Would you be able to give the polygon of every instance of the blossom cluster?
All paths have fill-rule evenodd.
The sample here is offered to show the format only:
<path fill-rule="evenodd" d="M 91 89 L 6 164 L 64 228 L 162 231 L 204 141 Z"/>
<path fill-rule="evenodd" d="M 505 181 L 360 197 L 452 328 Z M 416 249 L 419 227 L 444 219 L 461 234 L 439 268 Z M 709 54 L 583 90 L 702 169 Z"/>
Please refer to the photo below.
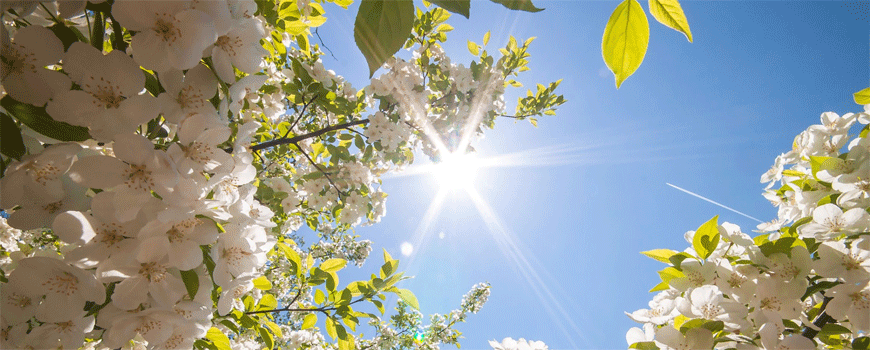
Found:
<path fill-rule="evenodd" d="M 671 265 L 660 272 L 663 282 L 652 291 L 660 291 L 649 303 L 649 308 L 626 314 L 644 327 L 629 329 L 626 339 L 631 348 L 692 349 L 710 348 L 723 349 L 804 349 L 821 347 L 842 348 L 866 342 L 870 327 L 870 218 L 867 212 L 870 196 L 865 182 L 870 176 L 870 155 L 866 136 L 870 127 L 870 104 L 862 112 L 839 115 L 830 111 L 821 115 L 821 124 L 811 126 L 796 137 L 792 150 L 777 157 L 771 170 L 762 175 L 761 181 L 768 184 L 764 194 L 778 209 L 778 219 L 758 225 L 759 236 L 751 237 L 734 224 L 717 222 L 716 217 L 695 231 L 686 232 L 686 239 L 692 246 L 684 251 L 654 250 L 643 254 Z M 864 125 L 857 137 L 849 134 L 853 125 Z"/>
<path fill-rule="evenodd" d="M 318 1 L 279 2 L 244 0 L 177 1 L 68 1 L 53 2 L 7 1 L 0 5 L 3 75 L 0 92 L 4 133 L 0 210 L 0 348 L 251 348 L 274 347 L 324 349 L 364 344 L 367 340 L 336 335 L 334 322 L 325 330 L 339 345 L 328 341 L 310 318 L 318 312 L 353 329 L 361 317 L 370 317 L 378 332 L 374 339 L 387 339 L 391 331 L 376 315 L 352 311 L 348 297 L 383 308 L 384 291 L 410 299 L 413 295 L 392 285 L 404 279 L 387 253 L 380 276 L 339 289 L 335 273 L 348 262 L 363 266 L 373 243 L 352 234 L 353 227 L 378 222 L 385 213 L 386 195 L 380 189 L 380 176 L 412 162 L 414 151 L 431 152 L 459 133 L 476 134 L 503 110 L 504 77 L 521 67 L 474 69 L 452 64 L 435 41 L 429 41 L 414 53 L 415 60 L 390 59 L 369 88 L 358 90 L 323 64 L 318 47 L 308 43 L 309 28 L 323 23 L 323 8 Z M 460 309 L 446 316 L 436 315 L 430 345 L 458 340 L 453 325 L 479 310 L 489 294 L 489 285 L 479 285 L 463 301 Z M 22 133 L 15 150 L 6 147 L 7 133 Z M 432 55 L 433 63 L 423 65 L 421 57 Z M 303 224 L 315 232 L 301 234 Z"/>

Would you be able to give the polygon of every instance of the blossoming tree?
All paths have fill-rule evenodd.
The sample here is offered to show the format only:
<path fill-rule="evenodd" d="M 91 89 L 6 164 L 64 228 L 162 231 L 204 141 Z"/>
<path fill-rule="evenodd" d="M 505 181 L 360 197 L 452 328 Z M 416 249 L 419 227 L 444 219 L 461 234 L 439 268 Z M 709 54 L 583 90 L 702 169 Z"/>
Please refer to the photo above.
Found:
<path fill-rule="evenodd" d="M 415 9 L 411 1 L 362 0 L 354 34 L 372 70 L 384 72 L 359 91 L 322 64 L 320 48 L 309 41 L 313 29 L 325 23 L 326 6 L 348 7 L 350 0 L 68 1 L 51 2 L 9 1 L 2 2 L 2 168 L 0 284 L 0 348 L 292 349 L 437 347 L 440 343 L 457 344 L 461 334 L 454 326 L 479 310 L 489 295 L 489 284 L 475 285 L 455 311 L 422 319 L 414 293 L 401 287 L 400 263 L 384 250 L 382 267 L 364 281 L 339 280 L 340 271 L 348 264 L 362 265 L 371 252 L 371 242 L 353 234 L 354 226 L 376 223 L 384 215 L 386 195 L 379 188 L 380 176 L 410 164 L 418 150 L 435 159 L 448 154 L 466 152 L 475 138 L 502 116 L 531 120 L 554 111 L 565 100 L 554 92 L 559 82 L 539 86 L 518 101 L 516 114 L 505 114 L 504 87 L 520 85 L 512 78 L 527 68 L 529 43 L 512 38 L 494 57 L 486 48 L 490 36 L 472 50 L 477 58 L 468 65 L 451 61 L 441 47 L 452 27 L 445 22 L 452 12 L 469 14 L 452 1 L 433 1 L 436 5 Z M 388 318 L 383 304 L 390 293 L 402 300 Z M 529 10 L 530 2 L 496 1 L 514 9 Z M 410 61 L 392 57 L 402 47 L 412 51 Z M 362 336 L 361 323 L 372 333 Z"/>
<path fill-rule="evenodd" d="M 692 246 L 681 252 L 665 249 L 647 251 L 642 254 L 669 265 L 659 272 L 662 282 L 650 290 L 657 293 L 648 308 L 626 314 L 644 327 L 629 329 L 626 338 L 630 349 L 816 349 L 870 349 L 870 195 L 870 142 L 867 137 L 870 132 L 870 88 L 855 93 L 855 102 L 864 105 L 863 112 L 840 115 L 830 112 L 822 113 L 820 124 L 811 126 L 796 137 L 791 150 L 777 157 L 772 168 L 761 177 L 761 183 L 767 183 L 763 196 L 778 208 L 778 218 L 757 226 L 760 235 L 751 238 L 736 225 L 713 218 L 684 236 Z M 854 126 L 861 126 L 856 135 L 850 133 Z"/>

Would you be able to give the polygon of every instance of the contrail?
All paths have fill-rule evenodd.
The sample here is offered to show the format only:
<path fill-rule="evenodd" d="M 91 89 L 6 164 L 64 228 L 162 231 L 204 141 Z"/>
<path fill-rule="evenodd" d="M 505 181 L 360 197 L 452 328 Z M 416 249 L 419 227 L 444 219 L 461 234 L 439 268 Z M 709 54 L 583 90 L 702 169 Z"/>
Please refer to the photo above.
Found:
<path fill-rule="evenodd" d="M 763 224 L 763 221 L 724 205 L 702 196 L 682 188 L 666 182 L 667 185 L 683 192 L 701 199 L 718 206 L 738 214 Z"/>

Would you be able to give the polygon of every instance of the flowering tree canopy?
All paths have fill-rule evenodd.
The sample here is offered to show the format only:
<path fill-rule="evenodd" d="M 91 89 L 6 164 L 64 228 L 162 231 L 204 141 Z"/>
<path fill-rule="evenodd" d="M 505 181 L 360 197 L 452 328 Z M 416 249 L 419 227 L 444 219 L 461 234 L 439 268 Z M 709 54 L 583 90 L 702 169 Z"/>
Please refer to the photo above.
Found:
<path fill-rule="evenodd" d="M 434 159 L 471 150 L 473 142 L 500 117 L 534 121 L 536 116 L 551 115 L 566 100 L 554 92 L 559 82 L 540 85 L 518 101 L 516 114 L 505 114 L 504 92 L 527 67 L 531 40 L 511 40 L 493 55 L 487 48 L 489 34 L 473 51 L 477 59 L 467 64 L 452 61 L 441 47 L 452 27 L 445 23 L 453 11 L 468 16 L 468 2 L 436 1 L 416 10 L 411 1 L 362 0 L 355 36 L 374 71 L 383 72 L 360 90 L 322 64 L 320 47 L 309 40 L 313 29 L 325 23 L 325 3 L 347 8 L 348 0 L 67 1 L 4 1 L 2 5 L 2 167 L 0 285 L 0 340 L 2 348 L 185 349 L 275 348 L 350 349 L 424 347 L 458 343 L 461 334 L 454 326 L 479 310 L 490 293 L 486 282 L 474 286 L 455 311 L 422 319 L 415 294 L 399 285 L 406 278 L 389 252 L 383 251 L 383 265 L 365 281 L 339 280 L 340 271 L 349 264 L 361 266 L 371 252 L 371 242 L 354 235 L 353 227 L 377 223 L 385 213 L 386 194 L 380 190 L 380 176 L 411 164 L 417 151 Z M 506 7 L 536 11 L 529 1 L 501 1 Z M 385 311 L 384 302 L 390 293 L 401 299 L 394 313 Z M 410 61 L 392 57 L 401 47 L 413 52 Z M 362 337 L 360 324 L 373 331 Z"/>
<path fill-rule="evenodd" d="M 631 328 L 625 336 L 630 349 L 817 349 L 870 349 L 870 214 L 870 150 L 867 136 L 870 128 L 870 87 L 855 94 L 855 102 L 865 105 L 863 112 L 840 115 L 832 112 L 822 113 L 820 124 L 811 126 L 795 138 L 792 150 L 777 157 L 771 169 L 761 176 L 761 183 L 767 183 L 763 196 L 778 208 L 778 218 L 757 226 L 759 236 L 751 237 L 735 225 L 713 218 L 684 236 L 691 246 L 682 252 L 665 249 L 647 251 L 642 254 L 669 265 L 659 272 L 662 282 L 650 290 L 657 293 L 648 308 L 626 314 L 633 320 L 643 324 L 643 328 Z M 856 136 L 849 134 L 854 125 L 861 127 Z"/>

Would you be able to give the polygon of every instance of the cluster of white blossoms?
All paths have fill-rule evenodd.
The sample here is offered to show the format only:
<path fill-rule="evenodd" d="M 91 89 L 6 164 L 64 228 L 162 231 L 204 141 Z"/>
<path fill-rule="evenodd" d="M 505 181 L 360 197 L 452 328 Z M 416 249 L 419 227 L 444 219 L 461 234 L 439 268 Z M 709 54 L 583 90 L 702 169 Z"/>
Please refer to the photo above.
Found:
<path fill-rule="evenodd" d="M 870 177 L 870 143 L 866 137 L 870 122 L 870 104 L 863 113 L 839 115 L 829 112 L 821 115 L 821 125 L 813 125 L 796 137 L 792 150 L 777 157 L 774 167 L 760 178 L 762 182 L 769 182 L 764 196 L 779 208 L 779 219 L 757 226 L 762 235 L 752 238 L 735 225 L 712 220 L 695 231 L 686 232 L 686 240 L 693 246 L 680 253 L 667 250 L 648 251 L 644 254 L 671 265 L 660 272 L 663 282 L 653 290 L 661 290 L 649 304 L 649 308 L 626 314 L 633 320 L 644 324 L 642 328 L 633 328 L 625 335 L 629 345 L 636 348 L 685 349 L 813 349 L 818 347 L 847 348 L 866 343 L 870 327 L 870 215 L 866 212 L 870 206 L 870 187 L 865 183 Z M 850 137 L 850 129 L 856 122 L 865 125 L 856 137 Z"/>
<path fill-rule="evenodd" d="M 2 114 L 4 141 L 0 187 L 0 307 L 0 348 L 177 349 L 282 347 L 316 349 L 349 348 L 348 334 L 339 321 L 353 330 L 361 317 L 369 317 L 379 332 L 375 339 L 397 339 L 402 335 L 375 315 L 353 311 L 349 304 L 367 300 L 383 312 L 386 291 L 417 303 L 411 292 L 393 286 L 404 278 L 387 253 L 380 275 L 339 288 L 336 272 L 349 262 L 362 267 L 372 249 L 372 242 L 351 234 L 352 227 L 378 222 L 385 213 L 386 195 L 380 189 L 380 175 L 410 163 L 416 150 L 432 151 L 435 143 L 454 144 L 457 134 L 477 134 L 503 110 L 504 77 L 525 67 L 520 60 L 475 70 L 452 64 L 433 40 L 416 51 L 414 61 L 391 59 L 364 93 L 324 66 L 317 47 L 308 43 L 309 28 L 325 21 L 320 2 L 290 0 L 296 3 L 245 0 L 115 1 L 95 2 L 77 0 L 40 3 L 26 0 L 2 2 Z M 431 318 L 429 348 L 441 342 L 456 344 L 459 334 L 452 327 L 480 309 L 489 294 L 489 285 L 481 284 L 463 299 L 460 310 Z M 339 345 L 327 340 L 311 318 L 317 314 L 329 318 L 326 331 Z M 433 55 L 435 63 L 421 64 L 421 55 Z M 298 233 L 305 224 L 315 233 Z M 357 347 L 371 342 L 355 338 Z M 22 138 L 9 137 L 20 129 Z"/>

